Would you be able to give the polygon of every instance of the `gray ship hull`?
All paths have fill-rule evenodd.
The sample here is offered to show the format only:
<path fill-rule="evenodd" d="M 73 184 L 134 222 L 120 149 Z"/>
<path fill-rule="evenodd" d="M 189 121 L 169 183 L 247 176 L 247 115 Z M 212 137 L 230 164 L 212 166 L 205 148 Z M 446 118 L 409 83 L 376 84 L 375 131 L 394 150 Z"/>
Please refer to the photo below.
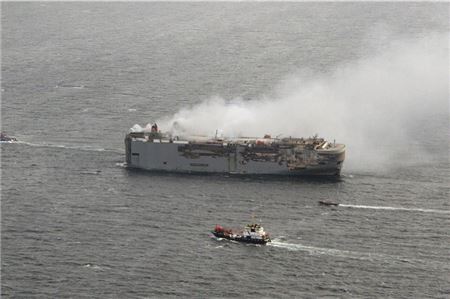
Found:
<path fill-rule="evenodd" d="M 313 175 L 320 175 L 335 176 L 339 175 L 345 158 L 345 145 L 337 144 L 327 149 L 319 149 L 307 148 L 293 144 L 277 143 L 259 145 L 255 144 L 220 142 L 197 142 L 179 141 L 168 139 L 136 138 L 128 134 L 125 139 L 126 155 L 126 160 L 128 167 L 148 170 L 187 173 L 215 173 L 261 175 L 286 175 L 290 176 Z"/>

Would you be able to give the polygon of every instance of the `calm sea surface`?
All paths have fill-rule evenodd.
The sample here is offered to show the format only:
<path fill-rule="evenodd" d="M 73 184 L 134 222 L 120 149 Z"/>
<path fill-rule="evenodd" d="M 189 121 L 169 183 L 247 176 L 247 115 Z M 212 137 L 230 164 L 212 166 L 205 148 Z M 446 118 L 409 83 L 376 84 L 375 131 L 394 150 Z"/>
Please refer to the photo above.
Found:
<path fill-rule="evenodd" d="M 305 68 L 313 74 L 330 73 L 340 65 L 370 56 L 375 48 L 395 37 L 421 38 L 433 32 L 449 32 L 449 3 L 95 3 L 1 2 L 2 103 L 1 112 L 2 130 L 19 138 L 19 143 L 1 145 L 1 293 L 4 298 L 48 298 L 245 297 L 296 298 L 337 297 L 450 298 L 450 187 L 448 102 L 442 102 L 443 111 L 417 125 L 416 142 L 426 145 L 433 158 L 398 165 L 383 171 L 345 167 L 341 179 L 276 178 L 161 174 L 129 170 L 124 167 L 123 137 L 131 126 L 174 114 L 180 109 L 217 95 L 227 99 L 238 97 L 248 100 L 267 94 L 284 78 Z M 254 213 L 275 240 L 268 246 L 248 246 L 211 238 L 209 232 L 216 223 L 236 227 L 247 223 Z M 317 200 L 332 199 L 344 204 L 337 208 L 320 207 Z M 348 166 L 358 164 L 356 156 L 347 155 Z"/>

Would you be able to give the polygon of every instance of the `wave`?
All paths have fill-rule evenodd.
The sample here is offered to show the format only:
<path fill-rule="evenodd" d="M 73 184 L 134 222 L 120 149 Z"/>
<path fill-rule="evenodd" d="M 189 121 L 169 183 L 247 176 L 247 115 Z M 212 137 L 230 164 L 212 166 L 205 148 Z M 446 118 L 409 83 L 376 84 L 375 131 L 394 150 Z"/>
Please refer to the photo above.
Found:
<path fill-rule="evenodd" d="M 125 162 L 118 162 L 115 164 L 117 167 L 126 168 L 127 168 L 127 163 Z"/>
<path fill-rule="evenodd" d="M 450 214 L 450 211 L 448 210 L 425 209 L 419 208 L 411 208 L 399 207 L 379 206 L 375 206 L 359 205 L 343 204 L 339 204 L 339 207 L 355 208 L 360 209 L 369 209 L 382 210 L 399 211 L 416 212 L 433 213 L 446 214 Z"/>
<path fill-rule="evenodd" d="M 102 267 L 98 265 L 89 263 L 85 264 L 81 266 L 85 268 L 90 268 L 94 270 L 96 270 L 103 271 L 105 267 L 102 266 Z"/>
<path fill-rule="evenodd" d="M 81 89 L 83 89 L 86 87 L 83 85 L 79 85 L 63 84 L 59 84 L 61 85 L 57 85 L 56 84 L 55 89 L 62 88 Z"/>

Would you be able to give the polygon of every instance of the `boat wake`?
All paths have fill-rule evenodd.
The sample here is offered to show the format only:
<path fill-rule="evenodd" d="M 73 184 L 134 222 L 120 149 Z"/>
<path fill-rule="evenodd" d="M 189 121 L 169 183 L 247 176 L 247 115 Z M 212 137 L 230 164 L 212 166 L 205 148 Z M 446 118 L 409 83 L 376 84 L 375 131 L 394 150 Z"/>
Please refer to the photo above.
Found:
<path fill-rule="evenodd" d="M 446 214 L 450 214 L 450 210 L 440 210 L 432 209 L 412 208 L 399 207 L 379 206 L 374 206 L 360 205 L 342 204 L 337 205 L 340 207 L 352 208 L 361 209 L 369 209 L 382 210 L 399 211 L 416 212 L 431 213 Z"/>
<path fill-rule="evenodd" d="M 282 241 L 281 242 L 278 238 L 267 244 L 267 246 L 286 249 L 292 251 L 298 251 L 307 252 L 311 255 L 324 255 L 342 258 L 346 258 L 355 259 L 378 262 L 399 263 L 407 263 L 418 266 L 423 265 L 432 265 L 433 267 L 442 268 L 443 266 L 442 262 L 440 261 L 425 260 L 414 258 L 377 253 L 368 252 L 364 252 L 345 250 L 336 249 L 330 248 L 325 248 L 310 246 L 299 244 L 289 243 Z"/>
<path fill-rule="evenodd" d="M 282 248 L 293 251 L 300 251 L 307 252 L 313 255 L 326 255 L 338 257 L 352 258 L 359 259 L 372 260 L 377 259 L 384 258 L 384 255 L 369 253 L 358 252 L 354 251 L 342 250 L 330 248 L 325 248 L 310 246 L 299 244 L 290 243 L 279 241 L 276 239 L 266 245 L 279 248 Z"/>
<path fill-rule="evenodd" d="M 88 146 L 82 146 L 64 145 L 60 144 L 44 143 L 34 143 L 22 141 L 17 141 L 13 143 L 36 147 L 58 148 L 64 149 L 75 150 L 89 151 L 102 152 L 111 152 L 123 154 L 124 152 L 123 150 L 119 149 L 107 149 L 98 147 Z"/>

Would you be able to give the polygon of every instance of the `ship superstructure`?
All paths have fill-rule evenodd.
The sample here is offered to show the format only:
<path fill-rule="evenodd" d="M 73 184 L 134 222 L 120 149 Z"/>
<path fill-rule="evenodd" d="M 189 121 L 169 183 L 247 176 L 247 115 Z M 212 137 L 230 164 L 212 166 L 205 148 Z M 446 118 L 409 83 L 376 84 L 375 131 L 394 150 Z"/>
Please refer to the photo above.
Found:
<path fill-rule="evenodd" d="M 132 132 L 126 135 L 125 141 L 126 155 L 126 162 L 128 167 L 159 171 L 198 173 L 260 174 L 291 175 L 339 175 L 345 158 L 345 145 L 328 142 L 321 138 L 316 137 L 306 138 L 273 138 L 267 135 L 262 138 L 211 138 L 200 136 L 181 137 L 164 134 L 156 130 L 149 132 Z"/>

